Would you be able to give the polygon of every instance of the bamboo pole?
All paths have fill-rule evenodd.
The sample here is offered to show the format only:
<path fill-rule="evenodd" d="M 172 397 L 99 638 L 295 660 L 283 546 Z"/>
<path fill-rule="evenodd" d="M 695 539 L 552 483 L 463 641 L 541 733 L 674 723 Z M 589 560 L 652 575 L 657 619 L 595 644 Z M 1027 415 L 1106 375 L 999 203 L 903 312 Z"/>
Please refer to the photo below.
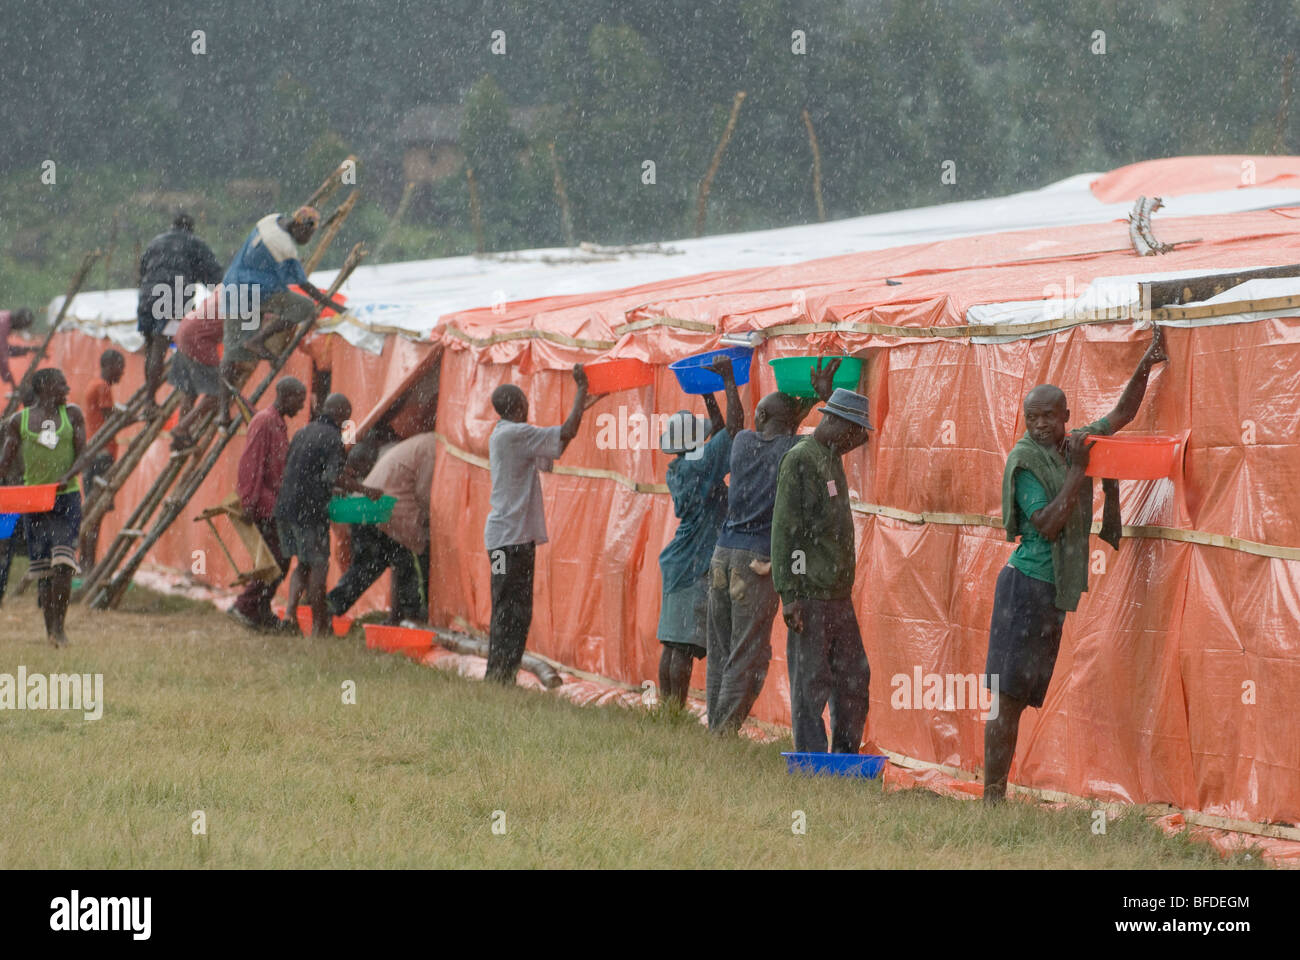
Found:
<path fill-rule="evenodd" d="M 417 185 L 414 180 L 406 183 L 398 204 L 381 240 L 376 247 L 372 257 L 373 262 L 380 262 L 383 251 L 390 241 L 398 226 L 404 217 Z"/>
<path fill-rule="evenodd" d="M 309 275 L 317 269 L 325 253 L 346 220 L 357 200 L 359 195 L 358 190 L 353 190 L 344 201 L 326 221 L 323 225 L 317 242 L 304 265 L 304 272 Z"/>
<path fill-rule="evenodd" d="M 48 352 L 49 345 L 68 311 L 70 305 L 88 276 L 94 264 L 101 255 L 101 251 L 97 249 L 86 254 L 71 281 L 60 310 L 42 342 L 33 354 L 27 369 L 6 405 L 0 419 L 7 419 L 19 406 L 21 397 L 29 386 L 32 378 L 40 363 Z"/>
<path fill-rule="evenodd" d="M 745 91 L 738 91 L 735 95 L 728 120 L 705 176 L 699 185 L 695 231 L 695 237 L 703 235 L 706 216 L 707 201 L 712 182 L 720 166 L 723 155 L 735 128 L 740 108 L 746 95 Z"/>
<path fill-rule="evenodd" d="M 559 165 L 555 142 L 547 144 L 553 170 L 553 186 L 561 212 L 561 221 L 567 245 L 572 248 L 577 246 L 566 187 Z"/>
<path fill-rule="evenodd" d="M 808 109 L 804 108 L 802 112 L 802 119 L 806 128 L 813 158 L 813 188 L 818 213 L 819 221 L 826 222 L 826 215 L 822 192 L 822 179 L 821 156 L 818 142 Z"/>
<path fill-rule="evenodd" d="M 308 199 L 304 205 L 320 208 L 342 184 L 342 176 L 350 163 L 354 169 L 358 158 L 354 155 L 349 155 L 326 179 Z"/>
<path fill-rule="evenodd" d="M 82 472 L 100 450 L 107 446 L 121 430 L 135 420 L 147 392 L 146 385 L 142 384 L 121 408 L 113 411 L 93 436 L 89 438 L 81 454 L 67 473 L 67 477 Z M 164 376 L 168 367 L 164 365 Z"/>
<path fill-rule="evenodd" d="M 484 253 L 484 235 L 480 201 L 477 181 L 472 167 L 467 167 L 466 172 L 470 195 L 471 213 L 475 238 L 476 253 L 480 254 Z"/>

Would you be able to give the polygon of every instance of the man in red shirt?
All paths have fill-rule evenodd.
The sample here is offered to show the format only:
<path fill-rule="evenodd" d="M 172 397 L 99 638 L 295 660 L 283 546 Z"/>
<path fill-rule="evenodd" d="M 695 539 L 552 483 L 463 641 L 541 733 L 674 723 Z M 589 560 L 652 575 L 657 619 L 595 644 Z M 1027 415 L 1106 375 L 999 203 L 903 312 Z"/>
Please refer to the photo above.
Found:
<path fill-rule="evenodd" d="M 168 376 L 168 382 L 187 395 L 189 404 L 199 397 L 203 398 L 188 410 L 172 432 L 172 450 L 183 451 L 195 446 L 191 430 L 205 414 L 218 407 L 224 412 L 226 408 L 226 391 L 221 381 L 219 347 L 222 342 L 224 322 L 216 298 L 210 298 L 189 313 L 181 322 L 175 336 L 176 349 Z"/>
<path fill-rule="evenodd" d="M 271 602 L 282 580 L 287 563 L 281 551 L 273 511 L 284 473 L 289 443 L 286 420 L 298 414 L 305 404 L 307 392 L 303 382 L 287 375 L 277 382 L 275 402 L 255 415 L 249 425 L 244 451 L 239 461 L 237 489 L 245 517 L 257 527 L 281 571 L 281 575 L 271 582 L 251 581 L 231 608 L 230 615 L 243 625 L 255 628 L 281 628 L 282 624 L 271 610 Z"/>
<path fill-rule="evenodd" d="M 84 412 L 89 445 L 115 407 L 112 387 L 121 380 L 125 369 L 125 358 L 121 352 L 112 348 L 104 350 L 100 358 L 100 377 L 91 381 L 85 396 Z M 94 457 L 83 473 L 83 498 L 90 498 L 115 461 L 118 450 L 116 440 L 110 440 Z M 81 534 L 81 566 L 87 570 L 94 566 L 100 522 L 96 521 L 92 526 L 83 527 Z"/>

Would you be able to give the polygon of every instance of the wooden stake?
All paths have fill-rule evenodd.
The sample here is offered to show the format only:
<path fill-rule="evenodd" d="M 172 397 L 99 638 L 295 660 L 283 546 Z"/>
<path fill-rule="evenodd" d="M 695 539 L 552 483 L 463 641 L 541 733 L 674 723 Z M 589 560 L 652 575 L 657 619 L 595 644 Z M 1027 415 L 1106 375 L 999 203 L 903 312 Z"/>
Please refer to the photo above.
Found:
<path fill-rule="evenodd" d="M 470 196 L 472 221 L 475 235 L 476 253 L 480 254 L 484 253 L 484 239 L 480 200 L 477 181 L 472 167 L 467 167 L 466 172 Z"/>
<path fill-rule="evenodd" d="M 822 193 L 822 183 L 821 160 L 819 145 L 808 109 L 804 108 L 802 112 L 802 119 L 806 128 L 813 158 L 813 188 L 819 219 L 822 223 L 826 221 L 826 215 Z"/>
<path fill-rule="evenodd" d="M 1285 153 L 1286 131 L 1289 118 L 1289 109 L 1292 93 L 1292 80 L 1295 55 L 1293 51 L 1285 56 L 1283 63 L 1282 88 L 1276 124 L 1276 130 L 1272 153 L 1279 154 Z"/>
<path fill-rule="evenodd" d="M 738 91 L 735 95 L 728 120 L 721 138 L 705 176 L 699 185 L 695 237 L 702 236 L 705 225 L 707 202 L 712 182 L 720 165 L 725 150 L 734 131 L 740 108 L 746 95 L 745 91 Z"/>
<path fill-rule="evenodd" d="M 21 397 L 29 386 L 32 378 L 48 351 L 49 345 L 68 311 L 72 302 L 101 254 L 101 250 L 97 249 L 85 255 L 81 264 L 71 281 L 60 310 L 42 342 L 33 354 L 27 369 L 8 402 L 0 419 L 7 419 L 19 406 Z"/>
<path fill-rule="evenodd" d="M 548 149 L 553 171 L 553 186 L 560 207 L 562 226 L 567 244 L 570 248 L 577 247 L 567 191 L 559 165 L 555 142 L 549 142 Z"/>
<path fill-rule="evenodd" d="M 119 219 L 121 211 L 120 206 L 112 213 L 108 250 L 104 262 L 104 290 L 106 291 L 112 288 L 111 273 L 112 262 L 119 234 Z"/>
<path fill-rule="evenodd" d="M 417 186 L 417 182 L 411 181 L 406 183 L 398 204 L 382 238 L 376 248 L 372 257 L 373 262 L 379 262 L 383 251 L 391 239 L 396 229 L 404 217 Z"/>

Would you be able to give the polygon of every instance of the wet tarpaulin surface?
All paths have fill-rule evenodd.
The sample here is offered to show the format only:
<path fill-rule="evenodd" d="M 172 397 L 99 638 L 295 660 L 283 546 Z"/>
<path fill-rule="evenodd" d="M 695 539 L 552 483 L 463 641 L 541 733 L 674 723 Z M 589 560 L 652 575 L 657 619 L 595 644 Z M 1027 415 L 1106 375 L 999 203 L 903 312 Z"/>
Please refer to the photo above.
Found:
<path fill-rule="evenodd" d="M 602 444 L 600 414 L 660 413 L 702 406 L 679 392 L 666 363 L 718 344 L 719 332 L 762 328 L 776 333 L 758 350 L 754 383 L 742 391 L 748 413 L 774 382 L 764 360 L 819 349 L 864 355 L 876 434 L 845 462 L 856 506 L 858 571 L 854 598 L 873 671 L 869 743 L 904 755 L 975 772 L 983 765 L 980 711 L 894 705 L 895 677 L 982 674 L 995 579 L 1012 549 L 999 526 L 1001 473 L 1006 454 L 1023 431 L 1020 401 L 1033 384 L 1053 381 L 1067 392 L 1075 425 L 1103 416 L 1115 403 L 1151 335 L 1123 322 L 1085 324 L 1044 336 L 988 344 L 927 329 L 962 326 L 974 304 L 1042 298 L 1047 290 L 1106 276 L 1300 261 L 1300 240 L 1286 216 L 1264 211 L 1165 224 L 1166 233 L 1204 238 L 1153 263 L 1122 252 L 1127 232 L 1121 223 L 963 240 L 724 277 L 672 291 L 626 291 L 582 302 L 508 305 L 506 312 L 472 311 L 444 318 L 439 454 L 434 497 L 436 538 L 431 589 L 435 621 L 461 615 L 481 630 L 490 616 L 488 563 L 480 535 L 488 507 L 487 438 L 496 419 L 488 398 L 498 383 L 516 381 L 529 395 L 533 423 L 559 423 L 573 398 L 570 364 L 600 356 L 638 356 L 657 366 L 655 384 L 600 401 L 544 486 L 551 543 L 539 550 L 531 648 L 563 662 L 632 684 L 657 676 L 658 555 L 676 525 L 662 484 L 667 460 L 647 443 L 628 450 L 632 431 Z M 1093 588 L 1067 622 L 1060 660 L 1044 709 L 1025 714 L 1012 780 L 1029 786 L 1106 800 L 1161 802 L 1236 819 L 1294 823 L 1300 818 L 1300 725 L 1291 706 L 1300 694 L 1300 460 L 1292 430 L 1300 410 L 1300 319 L 1284 318 L 1167 330 L 1171 363 L 1154 374 L 1146 403 L 1129 431 L 1189 435 L 1178 483 L 1123 481 L 1121 495 L 1129 534 L 1117 553 L 1094 539 Z M 774 661 L 754 714 L 765 721 L 789 722 L 784 626 L 774 627 Z"/>
<path fill-rule="evenodd" d="M 433 622 L 488 625 L 490 572 L 481 537 L 490 488 L 486 462 L 493 387 L 511 380 L 528 392 L 533 423 L 559 424 L 573 399 L 572 362 L 635 355 L 656 366 L 655 384 L 600 401 L 544 486 L 551 543 L 539 550 L 530 648 L 574 667 L 636 685 L 658 674 L 659 552 L 676 527 L 652 430 L 637 441 L 630 417 L 703 406 L 679 392 L 666 363 L 718 345 L 721 332 L 764 330 L 753 382 L 741 392 L 751 421 L 755 400 L 774 385 L 766 359 L 821 350 L 864 356 L 876 434 L 846 460 L 857 525 L 858 573 L 854 598 L 873 672 L 869 744 L 905 756 L 975 772 L 982 764 L 982 722 L 978 710 L 894 704 L 895 677 L 982 673 L 995 577 L 1011 551 L 998 524 L 1002 462 L 1022 430 L 1019 402 L 1032 385 L 1049 380 L 1065 388 L 1076 425 L 1110 410 L 1150 336 L 1125 323 L 1094 323 L 1009 342 L 974 342 L 969 310 L 981 304 L 1036 300 L 1107 277 L 1276 265 L 1300 261 L 1294 210 L 1156 219 L 1161 238 L 1201 240 L 1156 259 L 1131 255 L 1124 222 L 971 237 L 770 268 L 718 273 L 607 293 L 556 297 L 445 316 L 428 344 L 391 337 L 379 356 L 324 337 L 335 388 L 351 394 L 358 417 L 385 403 L 431 348 L 443 347 L 430 592 Z M 1276 318 L 1168 330 L 1171 365 L 1158 371 L 1132 432 L 1188 434 L 1178 484 L 1120 483 L 1128 535 L 1117 554 L 1098 542 L 1091 591 L 1067 622 L 1058 669 L 1044 709 L 1025 714 L 1012 781 L 1036 788 L 1107 800 L 1155 802 L 1251 822 L 1300 821 L 1300 637 L 1300 459 L 1293 432 L 1300 409 L 1300 319 Z M 784 627 L 777 619 L 773 663 L 754 714 L 763 721 L 789 722 Z M 157 561 L 185 570 L 203 530 L 182 518 L 155 551 Z M 60 354 L 86 382 L 103 342 L 72 334 L 56 338 Z M 205 489 L 215 503 L 233 487 L 239 440 Z M 383 603 L 377 586 L 358 609 Z M 139 379 L 134 356 L 122 392 Z"/>

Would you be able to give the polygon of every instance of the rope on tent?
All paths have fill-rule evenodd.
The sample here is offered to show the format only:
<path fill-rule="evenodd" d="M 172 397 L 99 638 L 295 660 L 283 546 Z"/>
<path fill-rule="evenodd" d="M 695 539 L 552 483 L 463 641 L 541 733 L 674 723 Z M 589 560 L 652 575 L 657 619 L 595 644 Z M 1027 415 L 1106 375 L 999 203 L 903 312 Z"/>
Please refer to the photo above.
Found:
<path fill-rule="evenodd" d="M 1137 526 L 1123 525 L 1122 536 L 1133 539 L 1159 539 L 1221 548 L 1276 559 L 1300 561 L 1300 547 L 1267 544 L 1228 535 L 1197 530 L 1151 525 Z M 851 509 L 858 513 L 883 517 L 917 525 L 929 524 L 986 527 L 1003 530 L 1002 517 L 972 513 L 912 512 L 898 508 L 851 500 Z M 640 482 L 612 470 L 556 464 L 552 472 L 557 474 L 615 481 L 637 493 L 662 495 L 669 492 L 665 484 Z M 463 450 L 450 443 L 444 435 L 435 431 L 435 438 L 451 456 L 482 469 L 490 469 L 487 458 Z M 1100 532 L 1100 523 L 1094 520 L 1092 533 Z"/>

